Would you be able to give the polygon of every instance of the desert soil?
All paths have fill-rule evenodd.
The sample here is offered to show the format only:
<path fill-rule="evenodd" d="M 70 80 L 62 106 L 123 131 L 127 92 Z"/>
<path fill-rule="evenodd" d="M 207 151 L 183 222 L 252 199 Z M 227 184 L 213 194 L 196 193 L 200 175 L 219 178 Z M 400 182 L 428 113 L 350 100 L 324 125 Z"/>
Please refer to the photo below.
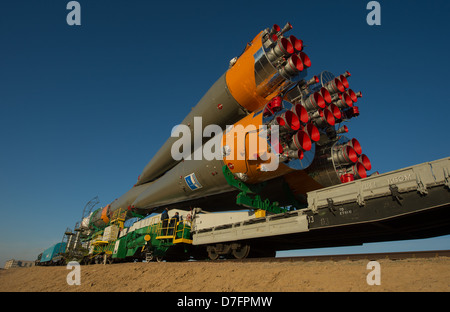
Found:
<path fill-rule="evenodd" d="M 450 257 L 440 257 L 431 259 L 379 260 L 381 285 L 368 285 L 366 279 L 371 270 L 367 269 L 368 260 L 346 261 L 300 262 L 253 262 L 242 263 L 221 261 L 211 262 L 155 263 L 130 263 L 106 265 L 100 264 L 81 267 L 81 285 L 67 285 L 67 275 L 72 271 L 64 267 L 45 267 L 17 268 L 0 271 L 0 292 L 106 292 L 273 292 L 326 292 L 330 291 L 346 292 L 359 291 L 363 292 L 382 291 L 401 292 L 408 291 L 431 292 L 450 291 Z"/>

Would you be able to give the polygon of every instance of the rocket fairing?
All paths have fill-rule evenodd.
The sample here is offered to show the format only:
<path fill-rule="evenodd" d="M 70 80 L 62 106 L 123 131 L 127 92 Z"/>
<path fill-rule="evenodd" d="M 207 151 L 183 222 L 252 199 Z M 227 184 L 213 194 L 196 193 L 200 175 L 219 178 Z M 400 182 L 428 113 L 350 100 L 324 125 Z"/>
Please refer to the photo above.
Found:
<path fill-rule="evenodd" d="M 348 132 L 348 128 L 339 124 L 359 115 L 359 109 L 353 105 L 362 96 L 361 92 L 356 93 L 351 89 L 347 78 L 351 76 L 348 71 L 338 76 L 325 72 L 307 79 L 307 70 L 312 65 L 309 57 L 304 51 L 303 41 L 292 35 L 285 37 L 286 32 L 293 28 L 289 22 L 283 28 L 275 25 L 260 32 L 246 47 L 240 56 L 231 60 L 228 69 L 213 85 L 180 124 L 178 129 L 188 129 L 183 134 L 183 150 L 184 160 L 173 156 L 174 146 L 178 146 L 180 138 L 173 135 L 169 138 L 145 167 L 133 188 L 112 203 L 94 212 L 89 222 L 97 227 L 108 222 L 111 214 L 119 208 L 148 213 L 173 205 L 189 207 L 195 200 L 203 199 L 208 205 L 205 210 L 215 210 L 214 200 L 225 194 L 235 195 L 236 190 L 224 176 L 225 167 L 239 183 L 251 184 L 267 183 L 267 195 L 276 198 L 284 194 L 269 194 L 273 181 L 282 179 L 294 195 L 300 195 L 312 190 L 365 177 L 371 168 L 369 158 L 364 155 L 357 139 L 350 140 L 341 135 Z M 198 130 L 202 133 L 212 125 L 216 125 L 215 136 L 198 138 L 195 134 Z M 215 157 L 198 157 L 208 149 Z M 200 125 L 195 122 L 201 117 Z"/>

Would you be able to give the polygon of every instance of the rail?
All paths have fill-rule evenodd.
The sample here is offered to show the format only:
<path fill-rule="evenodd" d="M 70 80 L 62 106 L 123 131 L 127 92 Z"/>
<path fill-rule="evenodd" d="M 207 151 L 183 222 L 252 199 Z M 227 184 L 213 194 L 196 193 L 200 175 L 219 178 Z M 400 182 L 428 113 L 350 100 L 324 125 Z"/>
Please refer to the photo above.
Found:
<path fill-rule="evenodd" d="M 375 253 L 347 254 L 324 255 L 302 256 L 283 257 L 275 258 L 248 258 L 240 260 L 234 259 L 230 259 L 226 261 L 251 262 L 288 262 L 329 261 L 348 261 L 367 260 L 371 261 L 384 259 L 391 260 L 418 259 L 445 257 L 450 257 L 450 250 L 434 250 L 430 251 L 417 251 L 397 252 Z"/>

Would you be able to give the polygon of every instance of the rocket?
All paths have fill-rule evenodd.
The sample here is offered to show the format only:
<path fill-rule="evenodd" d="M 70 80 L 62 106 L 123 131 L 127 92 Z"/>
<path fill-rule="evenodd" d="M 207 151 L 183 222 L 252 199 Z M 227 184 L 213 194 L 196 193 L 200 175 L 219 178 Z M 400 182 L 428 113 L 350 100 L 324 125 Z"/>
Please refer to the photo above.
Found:
<path fill-rule="evenodd" d="M 355 103 L 363 96 L 361 92 L 355 93 L 350 87 L 348 79 L 351 75 L 348 71 L 336 76 L 326 71 L 308 78 L 308 70 L 313 64 L 304 50 L 304 42 L 293 35 L 286 35 L 293 27 L 288 23 L 282 28 L 276 24 L 261 31 L 246 46 L 241 55 L 232 59 L 226 72 L 217 80 L 180 124 L 175 125 L 169 138 L 144 168 L 135 185 L 127 192 L 110 204 L 94 212 L 90 218 L 90 223 L 97 227 L 107 224 L 113 212 L 119 209 L 145 214 L 161 210 L 166 207 L 185 208 L 202 205 L 208 210 L 218 210 L 239 208 L 234 201 L 238 192 L 236 186 L 255 187 L 261 189 L 261 196 L 282 203 L 286 202 L 286 195 L 281 191 L 282 187 L 298 201 L 304 200 L 305 194 L 309 191 L 366 177 L 371 165 L 369 158 L 364 154 L 358 140 L 345 137 L 349 127 L 340 124 L 360 115 Z"/>

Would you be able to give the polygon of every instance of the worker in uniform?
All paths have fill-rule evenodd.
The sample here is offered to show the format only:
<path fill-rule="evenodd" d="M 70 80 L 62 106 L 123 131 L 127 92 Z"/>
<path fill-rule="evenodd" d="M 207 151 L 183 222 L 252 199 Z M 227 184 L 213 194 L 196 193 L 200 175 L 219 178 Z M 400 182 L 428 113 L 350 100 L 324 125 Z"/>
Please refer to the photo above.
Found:
<path fill-rule="evenodd" d="M 170 220 L 169 230 L 169 234 L 167 235 L 173 235 L 174 233 L 174 228 L 175 230 L 180 219 L 179 213 L 177 212 L 175 212 L 175 214 Z"/>
<path fill-rule="evenodd" d="M 162 230 L 161 235 L 163 236 L 167 235 L 167 230 L 169 217 L 168 212 L 168 208 L 165 208 L 161 215 L 162 225 Z"/>

